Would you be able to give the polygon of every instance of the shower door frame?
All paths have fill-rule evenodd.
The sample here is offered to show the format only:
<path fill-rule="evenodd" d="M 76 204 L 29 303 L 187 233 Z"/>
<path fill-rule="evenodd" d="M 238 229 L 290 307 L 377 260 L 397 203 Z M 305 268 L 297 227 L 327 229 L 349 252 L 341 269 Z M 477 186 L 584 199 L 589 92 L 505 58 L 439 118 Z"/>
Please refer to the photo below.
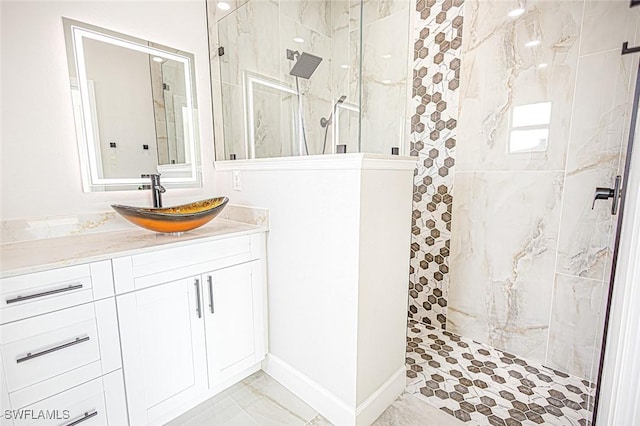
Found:
<path fill-rule="evenodd" d="M 609 284 L 600 359 L 599 364 L 592 421 L 594 425 L 640 424 L 640 413 L 634 408 L 640 404 L 640 392 L 636 381 L 633 366 L 640 357 L 640 328 L 632 326 L 640 323 L 640 304 L 633 304 L 633 295 L 640 295 L 640 291 L 634 288 L 634 283 L 640 283 L 640 254 L 640 184 L 640 154 L 633 152 L 635 138 L 640 110 L 640 62 L 636 72 L 634 96 L 623 176 Z M 627 190 L 630 185 L 636 190 L 634 204 L 629 212 L 634 214 L 628 217 L 629 223 L 625 221 L 625 206 L 627 197 L 632 195 Z M 632 227 L 624 239 L 622 235 L 628 226 Z M 620 415 L 627 418 L 622 420 L 618 416 L 620 410 Z M 627 396 L 635 396 L 635 402 Z M 631 174 L 632 161 L 635 168 Z M 626 395 L 626 400 L 619 396 Z"/>

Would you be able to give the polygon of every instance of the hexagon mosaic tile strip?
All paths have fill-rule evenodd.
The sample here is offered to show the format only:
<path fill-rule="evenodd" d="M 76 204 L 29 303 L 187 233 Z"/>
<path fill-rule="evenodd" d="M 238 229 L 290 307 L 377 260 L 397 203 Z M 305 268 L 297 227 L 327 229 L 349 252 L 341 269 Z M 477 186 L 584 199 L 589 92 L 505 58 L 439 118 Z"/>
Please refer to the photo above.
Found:
<path fill-rule="evenodd" d="M 565 426 L 589 426 L 593 405 L 594 385 L 585 380 L 539 365 L 531 363 L 513 355 L 439 329 L 410 321 L 407 342 L 407 392 L 411 393 L 462 421 L 471 425 L 494 426 L 531 426 L 539 424 Z"/>
<path fill-rule="evenodd" d="M 455 154 L 463 18 L 462 13 L 464 0 L 419 0 L 415 3 L 414 48 L 410 154 L 421 158 L 414 175 L 411 254 L 409 292 L 410 296 L 409 317 L 418 321 L 445 329 L 446 325 L 447 299 L 449 280 L 449 257 L 452 207 L 452 189 Z"/>

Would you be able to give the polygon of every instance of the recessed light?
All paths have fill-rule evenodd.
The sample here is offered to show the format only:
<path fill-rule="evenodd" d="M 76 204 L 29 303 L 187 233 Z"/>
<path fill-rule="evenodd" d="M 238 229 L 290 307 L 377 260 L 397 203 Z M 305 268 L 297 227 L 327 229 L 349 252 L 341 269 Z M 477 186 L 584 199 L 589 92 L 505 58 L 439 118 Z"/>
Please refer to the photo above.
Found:
<path fill-rule="evenodd" d="M 526 43 L 525 44 L 526 47 L 534 47 L 540 44 L 540 40 L 532 40 Z"/>
<path fill-rule="evenodd" d="M 518 9 L 511 10 L 508 14 L 508 16 L 513 18 L 517 17 L 521 15 L 525 12 L 525 9 L 521 8 L 516 8 Z"/>
<path fill-rule="evenodd" d="M 160 57 L 155 56 L 151 58 L 153 59 L 152 60 L 156 62 L 159 62 L 160 63 L 164 61 L 164 59 Z"/>
<path fill-rule="evenodd" d="M 221 10 L 225 11 L 230 10 L 231 7 L 230 4 L 224 1 L 220 1 L 217 3 L 217 7 Z"/>
<path fill-rule="evenodd" d="M 349 67 L 350 66 L 346 64 L 342 64 L 340 67 L 343 69 L 348 69 Z"/>
<path fill-rule="evenodd" d="M 385 84 L 390 84 L 391 82 L 391 80 L 387 79 L 386 80 L 382 80 L 382 83 Z"/>
<path fill-rule="evenodd" d="M 382 55 L 383 60 L 384 59 L 388 59 L 392 58 L 392 55 L 390 54 L 386 54 Z"/>
<path fill-rule="evenodd" d="M 537 68 L 542 69 L 547 67 L 549 65 L 545 63 L 542 63 L 538 65 Z"/>
<path fill-rule="evenodd" d="M 299 43 L 304 43 L 304 39 L 300 37 L 296 37 L 292 39 L 294 40 L 292 41 Z"/>

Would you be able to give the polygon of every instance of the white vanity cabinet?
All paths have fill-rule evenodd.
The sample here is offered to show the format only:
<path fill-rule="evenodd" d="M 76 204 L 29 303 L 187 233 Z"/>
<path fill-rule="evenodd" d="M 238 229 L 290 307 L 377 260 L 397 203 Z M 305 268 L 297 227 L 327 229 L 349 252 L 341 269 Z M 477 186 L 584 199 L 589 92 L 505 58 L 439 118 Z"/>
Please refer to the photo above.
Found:
<path fill-rule="evenodd" d="M 0 355 L 2 399 L 2 425 L 49 424 L 53 425 L 82 424 L 121 425 L 127 423 L 127 418 L 114 291 L 110 262 L 108 260 L 4 278 L 0 282 Z"/>
<path fill-rule="evenodd" d="M 260 368 L 260 364 L 266 353 L 265 313 L 266 305 L 264 273 L 264 234 L 261 233 L 113 259 L 118 311 L 130 425 L 159 424 L 171 419 Z"/>
<path fill-rule="evenodd" d="M 220 220 L 218 224 L 178 238 L 135 230 L 56 239 L 47 242 L 29 241 L 2 247 L 3 268 L 0 280 L 0 426 L 49 425 L 87 425 L 134 426 L 163 424 L 260 369 L 267 350 L 266 303 L 266 227 Z M 34 260 L 28 255 L 48 244 L 52 247 Z M 90 249 L 94 257 L 82 257 Z"/>

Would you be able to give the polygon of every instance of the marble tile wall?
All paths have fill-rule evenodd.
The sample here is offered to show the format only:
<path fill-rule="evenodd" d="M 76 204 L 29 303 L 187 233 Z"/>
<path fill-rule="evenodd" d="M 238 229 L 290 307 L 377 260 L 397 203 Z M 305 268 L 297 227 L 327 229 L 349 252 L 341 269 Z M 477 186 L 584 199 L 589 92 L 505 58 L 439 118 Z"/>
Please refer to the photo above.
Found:
<path fill-rule="evenodd" d="M 225 146 L 225 158 L 228 159 L 230 154 L 235 154 L 239 159 L 246 158 L 248 154 L 245 142 L 245 122 L 243 80 L 243 69 L 274 79 L 279 78 L 280 68 L 280 55 L 278 25 L 272 24 L 279 22 L 279 8 L 277 3 L 262 1 L 236 2 L 230 14 L 221 14 L 214 1 L 208 2 L 210 51 L 212 55 L 211 63 L 213 98 L 220 107 L 222 117 L 214 124 L 223 131 L 223 138 L 216 137 L 217 141 L 224 140 Z M 267 146 L 280 138 L 280 110 L 276 95 L 272 92 L 256 94 L 256 103 L 254 111 L 256 151 L 260 152 L 260 146 Z M 273 102 L 272 108 L 264 109 L 264 102 Z M 224 56 L 217 55 L 219 46 L 224 49 Z M 215 90 L 221 90 L 216 95 Z"/>
<path fill-rule="evenodd" d="M 612 186 L 616 174 L 622 174 L 628 136 L 632 96 L 638 57 L 620 56 L 620 47 L 623 41 L 636 40 L 640 23 L 640 10 L 628 8 L 626 2 L 585 1 L 580 53 L 577 63 L 574 103 L 572 109 L 572 126 L 568 142 L 568 156 L 565 171 L 565 188 L 561 221 L 546 361 L 549 365 L 592 380 L 597 373 L 599 353 L 608 285 L 616 217 L 610 216 L 610 204 L 606 202 L 591 208 L 594 186 Z"/>
<path fill-rule="evenodd" d="M 620 164 L 627 139 L 634 65 L 632 58 L 619 55 L 622 41 L 634 40 L 639 20 L 638 10 L 621 1 L 527 1 L 524 13 L 516 17 L 507 16 L 517 5 L 511 2 L 466 0 L 461 64 L 460 103 L 455 165 L 449 267 L 451 271 L 447 300 L 446 325 L 448 330 L 582 378 L 593 380 L 599 353 L 603 308 L 610 265 L 614 220 L 607 201 L 590 206 L 595 186 L 611 186 L 616 175 L 621 173 Z M 550 112 L 537 115 L 527 112 L 524 130 L 536 131 L 534 139 L 518 139 L 521 106 L 550 105 Z"/>
<path fill-rule="evenodd" d="M 346 145 L 347 152 L 360 152 L 360 92 L 361 36 L 359 16 L 360 12 L 359 2 L 347 0 L 331 2 L 332 44 L 331 68 L 332 78 L 332 93 L 334 99 L 338 99 L 342 96 L 346 96 L 345 102 L 336 110 L 337 124 L 329 129 L 329 139 L 335 144 Z M 337 128 L 336 135 L 332 133 Z M 346 105 L 349 109 L 341 107 Z M 348 46 L 347 50 L 343 46 Z"/>
<path fill-rule="evenodd" d="M 410 47 L 409 36 L 411 0 L 363 0 L 362 5 L 362 16 L 353 12 L 351 16 L 356 18 L 352 25 L 362 23 L 362 45 L 361 152 L 391 154 L 391 147 L 404 147 L 407 139 L 406 117 L 407 103 L 408 60 Z"/>
<path fill-rule="evenodd" d="M 239 158 L 247 158 L 243 84 L 243 71 L 249 71 L 302 94 L 302 106 L 306 141 L 310 154 L 331 153 L 332 127 L 326 131 L 319 125 L 321 118 L 329 118 L 336 100 L 343 94 L 347 96 L 346 104 L 356 110 L 339 109 L 342 143 L 349 143 L 357 149 L 358 123 L 359 87 L 357 83 L 360 69 L 359 40 L 353 37 L 351 14 L 360 8 L 351 7 L 349 0 L 339 1 L 319 0 L 241 1 L 233 2 L 230 12 L 223 12 L 216 8 L 216 2 L 208 1 L 210 47 L 212 53 L 211 62 L 214 99 L 218 99 L 219 111 L 214 113 L 221 129 L 216 131 L 216 139 L 224 141 L 224 150 L 218 149 L 218 158 L 233 153 Z M 256 157 L 280 157 L 305 153 L 306 149 L 301 148 L 298 115 L 299 104 L 296 96 L 281 90 L 258 85 L 254 93 L 254 121 Z M 294 77 L 288 74 L 294 62 L 286 58 L 286 49 L 309 53 L 321 57 L 322 61 L 309 79 L 298 79 L 298 88 Z M 224 47 L 225 54 L 218 57 L 218 47 Z"/>
<path fill-rule="evenodd" d="M 547 342 L 547 336 L 561 208 L 564 172 L 532 173 L 518 173 L 456 172 L 454 183 L 456 196 L 454 196 L 451 249 L 451 276 L 448 305 L 447 329 L 537 362 L 544 362 Z M 457 149 L 463 150 L 461 142 Z"/>

